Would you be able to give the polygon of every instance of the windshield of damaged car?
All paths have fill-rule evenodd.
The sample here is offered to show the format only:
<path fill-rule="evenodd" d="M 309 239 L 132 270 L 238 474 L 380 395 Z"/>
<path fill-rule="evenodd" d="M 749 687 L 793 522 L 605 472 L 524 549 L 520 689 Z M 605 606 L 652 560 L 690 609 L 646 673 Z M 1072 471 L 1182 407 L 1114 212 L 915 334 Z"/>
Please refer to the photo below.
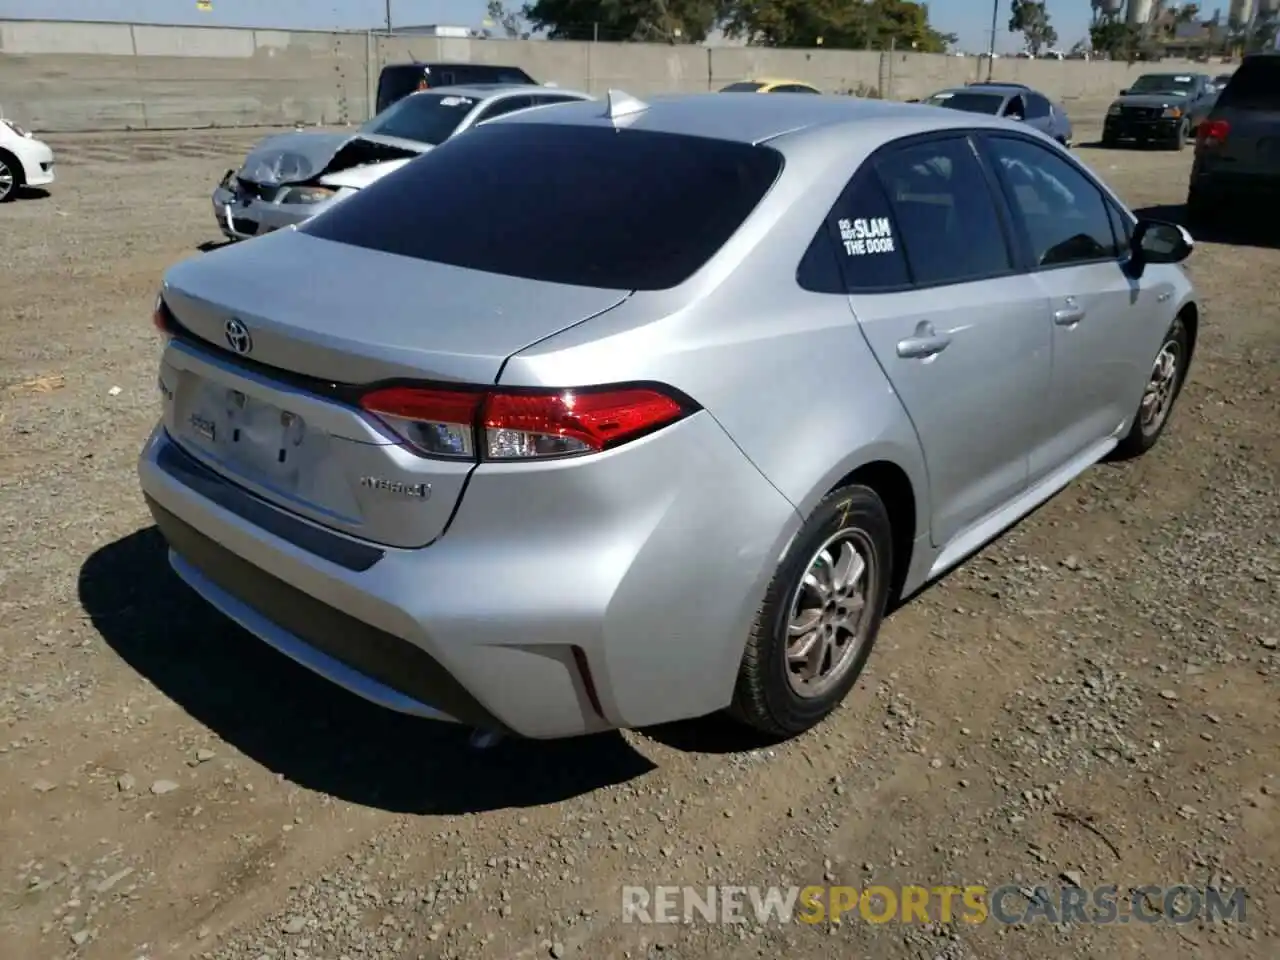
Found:
<path fill-rule="evenodd" d="M 1132 94 L 1188 94 L 1194 86 L 1194 78 L 1186 75 L 1158 74 L 1142 75 L 1129 88 L 1128 92 Z"/>
<path fill-rule="evenodd" d="M 997 115 L 1005 99 L 1004 94 L 944 91 L 927 98 L 924 102 L 930 105 L 969 112 Z"/>
<path fill-rule="evenodd" d="M 368 122 L 361 128 L 361 132 L 422 142 L 433 146 L 441 144 L 451 136 L 462 121 L 477 104 L 477 100 L 469 97 L 422 92 L 404 98 Z"/>

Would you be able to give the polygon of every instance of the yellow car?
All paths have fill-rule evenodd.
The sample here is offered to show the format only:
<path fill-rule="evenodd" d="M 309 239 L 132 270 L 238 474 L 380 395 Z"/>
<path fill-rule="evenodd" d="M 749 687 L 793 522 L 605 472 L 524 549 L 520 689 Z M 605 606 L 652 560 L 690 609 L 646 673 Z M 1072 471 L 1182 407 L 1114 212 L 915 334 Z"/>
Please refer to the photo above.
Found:
<path fill-rule="evenodd" d="M 723 88 L 720 92 L 794 93 L 820 94 L 819 90 L 808 84 L 798 81 L 786 79 L 758 79 L 735 82 Z"/>

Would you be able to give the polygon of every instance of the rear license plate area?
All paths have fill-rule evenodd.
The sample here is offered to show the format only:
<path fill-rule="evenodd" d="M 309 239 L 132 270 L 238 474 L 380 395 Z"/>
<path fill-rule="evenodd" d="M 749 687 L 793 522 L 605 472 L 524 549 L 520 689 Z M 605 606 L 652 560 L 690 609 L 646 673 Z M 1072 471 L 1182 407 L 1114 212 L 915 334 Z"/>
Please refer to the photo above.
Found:
<path fill-rule="evenodd" d="M 180 375 L 172 429 L 191 451 L 217 463 L 223 470 L 287 494 L 297 493 L 307 468 L 323 450 L 329 438 L 323 430 L 315 428 L 299 413 L 266 401 L 250 392 L 203 378 L 185 369 Z"/>

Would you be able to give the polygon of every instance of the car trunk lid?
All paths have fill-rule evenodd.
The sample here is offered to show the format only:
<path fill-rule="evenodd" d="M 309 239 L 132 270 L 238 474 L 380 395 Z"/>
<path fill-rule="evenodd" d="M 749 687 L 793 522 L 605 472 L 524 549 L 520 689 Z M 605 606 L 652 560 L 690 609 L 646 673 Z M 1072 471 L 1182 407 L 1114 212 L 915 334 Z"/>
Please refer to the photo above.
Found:
<path fill-rule="evenodd" d="M 398 379 L 492 385 L 507 358 L 537 341 L 614 307 L 628 292 L 552 284 L 485 273 L 360 249 L 285 230 L 178 264 L 166 278 L 163 295 L 178 332 L 166 351 L 161 376 L 167 430 L 182 447 L 214 471 L 284 508 L 342 532 L 387 545 L 413 548 L 429 543 L 443 532 L 473 466 L 472 461 L 429 459 L 416 454 L 356 404 L 364 386 Z"/>

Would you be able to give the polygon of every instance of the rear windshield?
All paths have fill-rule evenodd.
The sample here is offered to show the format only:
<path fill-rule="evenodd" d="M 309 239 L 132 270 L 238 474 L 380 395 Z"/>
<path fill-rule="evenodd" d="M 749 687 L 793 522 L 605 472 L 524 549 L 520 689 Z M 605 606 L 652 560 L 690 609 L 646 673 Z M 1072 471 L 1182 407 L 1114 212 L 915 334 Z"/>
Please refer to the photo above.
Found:
<path fill-rule="evenodd" d="M 756 82 L 745 82 L 736 82 L 722 88 L 720 92 L 757 92 L 762 88 L 763 84 Z"/>
<path fill-rule="evenodd" d="M 1280 110 L 1280 57 L 1264 56 L 1246 58 L 1219 95 L 1218 105 L 1245 108 Z"/>
<path fill-rule="evenodd" d="M 440 144 L 450 137 L 461 122 L 478 103 L 474 98 L 423 92 L 405 97 L 363 125 L 361 132 L 422 142 L 435 146 Z"/>
<path fill-rule="evenodd" d="M 931 105 L 969 112 L 996 115 L 1005 99 L 1003 94 L 969 92 L 942 92 L 927 98 L 924 102 Z"/>
<path fill-rule="evenodd" d="M 384 69 L 379 81 L 378 96 L 378 107 L 380 111 L 405 96 L 419 89 L 426 76 L 424 68 L 420 66 Z"/>
<path fill-rule="evenodd" d="M 770 189 L 782 169 L 783 157 L 771 148 L 713 139 L 636 130 L 524 122 L 480 125 L 370 186 L 299 228 L 312 236 L 378 251 L 493 273 L 565 284 L 624 290 L 659 290 L 676 286 L 694 273 L 727 241 Z"/>

